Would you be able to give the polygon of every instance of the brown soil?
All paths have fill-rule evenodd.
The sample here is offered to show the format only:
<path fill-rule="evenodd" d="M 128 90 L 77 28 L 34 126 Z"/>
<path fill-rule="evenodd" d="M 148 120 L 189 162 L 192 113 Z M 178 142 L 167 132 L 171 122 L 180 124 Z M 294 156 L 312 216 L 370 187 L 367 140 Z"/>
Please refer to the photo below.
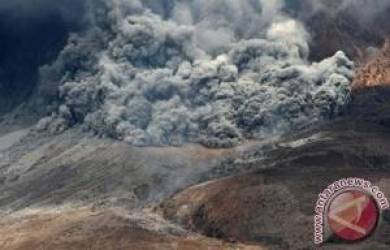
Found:
<path fill-rule="evenodd" d="M 382 50 L 379 52 L 359 69 L 353 84 L 353 88 L 358 89 L 369 87 L 374 87 L 382 85 L 390 85 L 390 38 L 385 44 Z"/>
<path fill-rule="evenodd" d="M 0 249 L 9 250 L 96 250 L 191 250 L 205 249 L 212 250 L 236 249 L 251 250 L 260 250 L 265 249 L 258 246 L 247 246 L 236 244 L 226 243 L 194 234 L 176 235 L 150 231 L 132 223 L 128 218 L 119 214 L 112 210 L 93 211 L 86 209 L 82 209 L 58 213 L 42 213 L 14 218 L 3 219 L 0 223 Z"/>

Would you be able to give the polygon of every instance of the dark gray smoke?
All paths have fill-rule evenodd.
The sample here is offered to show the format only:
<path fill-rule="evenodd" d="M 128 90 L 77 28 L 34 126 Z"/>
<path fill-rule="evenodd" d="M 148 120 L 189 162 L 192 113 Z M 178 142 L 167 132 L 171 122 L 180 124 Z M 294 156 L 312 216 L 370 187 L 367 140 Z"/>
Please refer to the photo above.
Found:
<path fill-rule="evenodd" d="M 336 17 L 347 14 L 353 16 L 357 20 L 361 22 L 369 23 L 375 20 L 379 16 L 389 11 L 390 5 L 390 1 L 386 0 L 286 0 L 286 11 L 295 12 L 296 16 L 307 17 L 314 16 L 320 12 L 325 12 L 331 16 Z"/>
<path fill-rule="evenodd" d="M 343 12 L 347 11 L 358 18 L 360 21 L 370 22 L 377 17 L 387 10 L 390 6 L 390 1 L 386 0 L 341 0 L 335 1 L 313 0 L 312 3 L 313 10 L 317 11 L 320 10 L 331 11 L 335 16 Z"/>
<path fill-rule="evenodd" d="M 83 1 L 75 0 L 58 0 L 54 1 L 48 0 L 0 0 L 0 113 L 7 111 L 16 105 L 26 100 L 35 89 L 38 78 L 38 70 L 39 66 L 53 61 L 66 44 L 69 36 L 69 32 L 81 30 L 84 16 Z"/>
<path fill-rule="evenodd" d="M 309 30 L 312 36 L 312 40 L 310 44 L 312 51 L 309 57 L 316 60 L 331 56 L 337 50 L 342 50 L 350 57 L 360 61 L 365 57 L 364 48 L 373 47 L 381 48 L 386 38 L 390 33 L 389 19 L 390 15 L 390 1 L 386 0 L 291 0 L 294 4 L 289 10 L 295 9 L 292 14 L 307 24 Z"/>
<path fill-rule="evenodd" d="M 353 73 L 353 63 L 341 52 L 318 63 L 308 62 L 310 36 L 300 22 L 288 16 L 282 11 L 285 6 L 283 0 L 200 0 L 154 1 L 120 0 L 100 1 L 89 1 L 88 17 L 91 25 L 87 31 L 72 37 L 56 62 L 41 69 L 40 91 L 47 94 L 58 89 L 60 97 L 58 110 L 40 122 L 37 128 L 55 131 L 61 131 L 77 124 L 102 136 L 108 136 L 137 145 L 179 145 L 186 142 L 201 142 L 211 146 L 232 146 L 245 139 L 266 137 L 280 134 L 320 120 L 330 118 L 340 113 L 349 97 L 349 86 Z"/>

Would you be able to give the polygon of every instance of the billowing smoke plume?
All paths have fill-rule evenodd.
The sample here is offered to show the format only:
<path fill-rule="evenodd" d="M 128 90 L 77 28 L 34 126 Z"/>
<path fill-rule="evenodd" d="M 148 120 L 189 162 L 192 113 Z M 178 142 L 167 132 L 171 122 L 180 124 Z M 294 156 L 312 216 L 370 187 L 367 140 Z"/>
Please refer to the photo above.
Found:
<path fill-rule="evenodd" d="M 282 133 L 324 119 L 330 118 L 340 113 L 349 96 L 349 86 L 353 73 L 353 64 L 342 52 L 338 52 L 332 57 L 317 63 L 308 62 L 309 49 L 308 44 L 310 37 L 301 23 L 282 13 L 284 3 L 280 0 L 186 0 L 178 1 L 96 0 L 89 3 L 89 17 L 91 26 L 87 31 L 72 37 L 56 62 L 41 69 L 41 92 L 48 95 L 58 88 L 61 100 L 57 111 L 39 123 L 38 128 L 59 131 L 78 124 L 102 136 L 108 136 L 137 145 L 179 145 L 185 142 L 200 142 L 212 146 L 231 146 L 245 139 L 260 138 Z"/>
<path fill-rule="evenodd" d="M 335 16 L 340 12 L 348 10 L 350 11 L 360 19 L 367 21 L 371 20 L 376 17 L 382 12 L 386 11 L 390 6 L 390 1 L 386 0 L 343 0 L 331 1 L 319 0 L 310 1 L 315 10 L 323 10 L 332 11 Z"/>
<path fill-rule="evenodd" d="M 83 0 L 58 0 L 54 1 L 50 0 L 0 0 L 0 114 L 9 110 L 22 102 L 26 101 L 27 98 L 35 89 L 38 76 L 38 67 L 54 60 L 66 44 L 69 32 L 81 30 L 83 15 Z"/>

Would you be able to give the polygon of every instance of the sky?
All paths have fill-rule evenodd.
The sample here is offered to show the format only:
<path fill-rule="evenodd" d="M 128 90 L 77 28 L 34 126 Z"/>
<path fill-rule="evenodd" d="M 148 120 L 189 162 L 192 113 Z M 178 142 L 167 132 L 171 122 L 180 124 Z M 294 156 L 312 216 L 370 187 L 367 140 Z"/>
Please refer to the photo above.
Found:
<path fill-rule="evenodd" d="M 79 30 L 83 19 L 83 7 L 79 0 L 60 0 L 56 1 L 44 0 L 0 0 L 0 113 L 8 110 L 28 97 L 35 88 L 38 78 L 38 68 L 42 65 L 54 60 L 67 42 L 69 32 Z"/>

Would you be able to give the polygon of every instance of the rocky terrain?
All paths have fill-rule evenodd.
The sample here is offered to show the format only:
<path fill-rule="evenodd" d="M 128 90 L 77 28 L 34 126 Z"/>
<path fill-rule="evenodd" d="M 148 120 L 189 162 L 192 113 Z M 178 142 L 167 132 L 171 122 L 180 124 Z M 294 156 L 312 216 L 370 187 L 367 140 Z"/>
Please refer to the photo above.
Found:
<path fill-rule="evenodd" d="M 186 250 L 205 249 L 216 250 L 229 249 L 262 250 L 262 247 L 246 245 L 224 242 L 184 231 L 154 216 L 149 218 L 146 214 L 138 215 L 129 215 L 125 212 L 111 209 L 109 210 L 100 210 L 78 209 L 79 210 L 47 211 L 22 215 L 17 218 L 8 219 L 0 223 L 1 227 L 0 245 L 1 249 L 16 249 L 20 250 L 29 249 L 52 249 L 67 250 L 90 249 L 102 250 L 111 249 L 132 249 L 136 250 L 153 249 L 157 250 L 164 249 L 181 249 Z M 150 228 L 156 223 L 156 228 Z"/>
<path fill-rule="evenodd" d="M 252 141 L 231 149 L 209 149 L 196 145 L 175 148 L 171 147 L 139 148 L 109 139 L 99 139 L 88 136 L 76 129 L 53 137 L 38 133 L 33 130 L 21 130 L 3 135 L 0 139 L 1 151 L 1 186 L 0 207 L 2 212 L 0 246 L 4 249 L 50 249 L 312 249 L 312 235 L 313 207 L 319 192 L 330 183 L 343 177 L 355 176 L 366 178 L 379 185 L 386 194 L 390 193 L 390 175 L 387 170 L 390 159 L 390 131 L 388 101 L 390 90 L 376 88 L 355 96 L 344 117 L 320 127 L 309 127 L 291 136 L 265 141 Z M 386 213 L 380 228 L 372 238 L 359 245 L 340 245 L 330 239 L 326 249 L 389 249 L 390 222 Z"/>
<path fill-rule="evenodd" d="M 353 86 L 356 89 L 360 89 L 368 87 L 373 87 L 386 85 L 390 85 L 390 40 L 387 40 L 382 49 L 378 51 L 371 56 L 367 58 L 365 63 L 361 67 L 358 71 L 354 81 Z"/>

